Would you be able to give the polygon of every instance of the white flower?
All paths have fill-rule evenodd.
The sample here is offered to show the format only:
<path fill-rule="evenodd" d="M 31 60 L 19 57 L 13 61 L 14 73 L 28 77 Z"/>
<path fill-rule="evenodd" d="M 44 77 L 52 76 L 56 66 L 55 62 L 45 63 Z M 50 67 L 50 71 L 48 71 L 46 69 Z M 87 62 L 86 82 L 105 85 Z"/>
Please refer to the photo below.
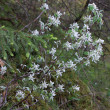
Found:
<path fill-rule="evenodd" d="M 93 41 L 92 38 L 91 34 L 88 30 L 86 33 L 86 38 L 88 42 L 92 42 Z"/>
<path fill-rule="evenodd" d="M 1 69 L 0 74 L 3 75 L 6 73 L 7 67 L 6 66 L 2 66 Z"/>
<path fill-rule="evenodd" d="M 48 84 L 44 81 L 45 82 L 42 82 L 41 86 L 39 87 L 43 89 L 47 88 Z"/>
<path fill-rule="evenodd" d="M 92 12 L 97 11 L 98 11 L 98 9 L 96 5 L 94 4 L 96 3 L 93 3 L 88 5 L 89 7 L 93 7 L 93 8 Z"/>
<path fill-rule="evenodd" d="M 18 69 L 16 70 L 20 73 L 22 72 Z"/>
<path fill-rule="evenodd" d="M 83 29 L 83 31 L 87 31 L 90 30 L 89 26 L 86 24 L 84 24 Z"/>
<path fill-rule="evenodd" d="M 40 100 L 36 99 L 34 100 L 37 102 Z"/>
<path fill-rule="evenodd" d="M 49 8 L 48 4 L 46 3 L 45 3 L 41 6 L 41 10 L 42 9 L 48 10 Z"/>
<path fill-rule="evenodd" d="M 53 57 L 56 52 L 56 48 L 52 48 L 50 52 L 50 55 L 51 53 Z"/>
<path fill-rule="evenodd" d="M 79 91 L 80 89 L 81 88 L 77 85 L 71 87 L 76 91 Z"/>
<path fill-rule="evenodd" d="M 22 81 L 25 82 L 26 80 L 26 78 L 23 78 Z"/>
<path fill-rule="evenodd" d="M 34 96 L 32 95 L 30 95 L 32 99 L 32 102 L 34 100 Z"/>
<path fill-rule="evenodd" d="M 103 44 L 104 42 L 105 41 L 99 38 L 96 42 L 96 43 Z"/>
<path fill-rule="evenodd" d="M 78 42 L 77 42 L 72 46 L 77 49 L 81 47 L 82 45 L 82 41 Z"/>
<path fill-rule="evenodd" d="M 29 75 L 29 80 L 33 81 L 33 83 L 35 78 L 34 77 L 34 73 Z"/>
<path fill-rule="evenodd" d="M 44 74 L 45 74 L 47 71 L 49 75 L 50 72 L 49 67 L 46 65 L 43 70 Z"/>
<path fill-rule="evenodd" d="M 77 51 L 75 54 L 77 57 L 77 59 L 73 60 L 77 63 L 79 63 L 84 59 L 81 57 L 79 57 Z"/>
<path fill-rule="evenodd" d="M 75 29 L 75 28 L 79 29 L 79 25 L 77 23 L 73 23 L 72 25 L 71 23 L 69 28 L 71 29 Z"/>
<path fill-rule="evenodd" d="M 84 19 L 85 24 L 87 22 L 92 23 L 93 21 L 93 17 L 92 19 L 91 15 L 87 15 L 89 16 L 85 16 Z"/>
<path fill-rule="evenodd" d="M 44 72 L 44 73 L 48 71 L 49 69 L 50 68 L 46 65 L 45 65 L 43 70 Z"/>
<path fill-rule="evenodd" d="M 72 47 L 71 43 L 68 42 L 68 40 L 64 45 L 64 46 L 67 50 L 68 52 L 68 50 L 73 48 Z"/>
<path fill-rule="evenodd" d="M 32 68 L 29 69 L 32 70 L 37 71 L 42 70 L 38 67 L 41 65 L 37 64 L 34 63 Z"/>
<path fill-rule="evenodd" d="M 53 100 L 54 96 L 56 96 L 55 91 L 56 90 L 52 90 L 50 93 L 51 95 L 50 100 Z"/>
<path fill-rule="evenodd" d="M 25 67 L 27 67 L 27 66 L 23 64 L 19 65 L 23 68 L 22 69 Z M 18 69 L 18 71 L 19 71 L 19 70 Z"/>
<path fill-rule="evenodd" d="M 54 42 L 56 45 L 58 49 L 58 45 L 62 43 L 61 42 L 60 40 L 58 41 L 54 41 Z"/>
<path fill-rule="evenodd" d="M 35 85 L 33 87 L 34 92 L 35 91 L 39 88 Z"/>
<path fill-rule="evenodd" d="M 99 44 L 97 48 L 97 52 L 99 53 L 100 56 L 102 54 L 103 48 L 101 44 Z"/>
<path fill-rule="evenodd" d="M 88 30 L 86 33 L 82 33 L 83 35 L 79 38 L 82 43 L 83 45 L 84 43 L 84 47 L 86 42 L 90 43 L 94 41 L 93 40 L 90 32 Z"/>
<path fill-rule="evenodd" d="M 90 65 L 90 61 L 88 59 L 86 62 L 85 60 L 85 65 L 88 66 Z"/>
<path fill-rule="evenodd" d="M 93 4 L 90 4 L 95 8 L 93 9 L 97 9 L 97 7 L 94 2 Z"/>
<path fill-rule="evenodd" d="M 44 21 L 43 23 L 41 20 L 39 21 L 41 29 L 42 30 L 44 31 L 45 27 Z"/>
<path fill-rule="evenodd" d="M 33 31 L 32 30 L 32 34 L 38 36 L 39 35 L 39 31 L 37 29 Z"/>
<path fill-rule="evenodd" d="M 63 12 L 64 15 L 67 13 Z"/>
<path fill-rule="evenodd" d="M 59 19 L 60 18 L 57 18 L 53 16 L 49 15 L 48 20 L 49 18 L 49 25 L 53 25 L 57 27 L 59 27 L 57 26 L 61 24 L 61 23 Z"/>
<path fill-rule="evenodd" d="M 29 109 L 29 105 L 27 104 L 23 104 L 23 106 L 27 108 L 28 109 Z"/>
<path fill-rule="evenodd" d="M 100 44 L 97 49 L 93 50 L 90 51 L 88 55 L 89 58 L 92 58 L 92 61 L 96 63 L 96 62 L 100 60 L 99 59 L 101 56 L 102 50 L 102 46 Z"/>
<path fill-rule="evenodd" d="M 56 16 L 57 14 L 57 17 L 49 15 L 48 19 L 49 23 L 48 23 L 50 26 L 53 25 L 57 27 L 61 24 L 60 19 L 60 18 L 62 14 L 60 11 L 57 11 Z"/>
<path fill-rule="evenodd" d="M 70 69 L 76 70 L 76 64 L 74 64 L 72 60 L 71 60 L 67 62 L 66 65 L 67 68 L 72 68 Z"/>
<path fill-rule="evenodd" d="M 30 88 L 28 87 L 23 87 L 24 90 L 26 90 L 30 91 Z"/>
<path fill-rule="evenodd" d="M 61 68 L 63 73 L 64 72 L 65 72 L 65 66 Z"/>
<path fill-rule="evenodd" d="M 60 18 L 62 15 L 63 14 L 59 11 L 56 12 L 58 13 L 56 13 L 58 18 Z"/>
<path fill-rule="evenodd" d="M 56 70 L 57 79 L 59 76 L 62 76 L 62 74 L 61 70 Z"/>
<path fill-rule="evenodd" d="M 59 83 L 58 88 L 61 92 L 64 92 L 64 85 L 62 84 L 61 86 Z"/>
<path fill-rule="evenodd" d="M 17 99 L 23 99 L 25 97 L 25 93 L 23 91 L 19 90 L 18 90 L 16 94 Z"/>
<path fill-rule="evenodd" d="M 1 91 L 2 90 L 5 90 L 7 88 L 4 86 L 0 86 Z"/>
<path fill-rule="evenodd" d="M 70 35 L 70 36 L 75 38 L 76 41 L 79 37 L 81 35 L 76 31 L 73 29 L 72 28 Z"/>
<path fill-rule="evenodd" d="M 43 100 L 45 100 L 45 95 L 41 94 Z"/>
<path fill-rule="evenodd" d="M 55 83 L 50 80 L 50 82 L 49 86 L 52 87 L 53 87 L 54 84 Z"/>

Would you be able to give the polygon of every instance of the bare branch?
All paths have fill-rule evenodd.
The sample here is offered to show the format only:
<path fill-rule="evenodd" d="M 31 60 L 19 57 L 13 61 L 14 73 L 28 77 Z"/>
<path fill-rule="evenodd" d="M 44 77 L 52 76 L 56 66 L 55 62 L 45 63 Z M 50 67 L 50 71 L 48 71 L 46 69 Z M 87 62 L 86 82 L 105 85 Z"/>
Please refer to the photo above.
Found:
<path fill-rule="evenodd" d="M 22 31 L 26 28 L 30 26 L 30 25 L 38 20 L 44 12 L 43 10 L 39 15 L 38 17 L 37 17 L 32 21 L 22 28 L 20 31 Z"/>

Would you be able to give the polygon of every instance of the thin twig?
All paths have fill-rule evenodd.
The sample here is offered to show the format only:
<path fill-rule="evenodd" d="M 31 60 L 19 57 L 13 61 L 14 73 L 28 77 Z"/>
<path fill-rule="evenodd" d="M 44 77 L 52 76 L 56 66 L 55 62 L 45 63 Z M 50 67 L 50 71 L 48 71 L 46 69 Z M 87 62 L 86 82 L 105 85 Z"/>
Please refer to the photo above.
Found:
<path fill-rule="evenodd" d="M 38 17 L 37 17 L 32 21 L 22 28 L 20 31 L 22 31 L 26 28 L 30 26 L 30 25 L 38 20 L 44 12 L 43 10 L 39 15 Z"/>

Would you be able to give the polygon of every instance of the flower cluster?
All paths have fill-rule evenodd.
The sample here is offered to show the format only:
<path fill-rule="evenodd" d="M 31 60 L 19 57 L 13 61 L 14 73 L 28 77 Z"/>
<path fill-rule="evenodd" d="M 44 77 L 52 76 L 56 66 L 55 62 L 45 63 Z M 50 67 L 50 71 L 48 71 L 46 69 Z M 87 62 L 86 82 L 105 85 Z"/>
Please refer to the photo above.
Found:
<path fill-rule="evenodd" d="M 37 29 L 33 31 L 32 30 L 32 34 L 38 36 L 39 35 L 39 31 Z"/>
<path fill-rule="evenodd" d="M 102 20 L 101 11 L 97 8 L 95 4 L 93 3 L 94 4 L 89 4 L 88 9 L 93 12 L 94 16 L 89 15 L 85 17 L 84 18 L 84 24 L 82 28 L 82 30 L 77 23 L 70 24 L 70 26 L 66 36 L 65 39 L 69 37 L 71 40 L 72 41 L 67 41 L 64 45 L 64 49 L 65 47 L 67 51 L 71 50 L 76 51 L 78 52 L 75 52 L 76 58 L 73 58 L 74 66 L 77 66 L 79 62 L 79 65 L 81 61 L 83 63 L 87 66 L 91 64 L 90 63 L 91 61 L 97 63 L 97 62 L 101 56 L 103 52 L 103 48 L 102 45 L 104 42 L 105 41 L 99 38 L 98 40 L 94 41 L 96 40 L 94 40 L 90 31 L 90 27 L 92 23 L 93 24 L 98 21 L 99 18 L 100 20 L 101 21 L 97 23 L 102 24 Z M 87 56 L 82 56 L 81 52 L 84 53 L 82 54 Z M 93 20 L 96 19 L 95 21 Z M 79 52 L 80 50 L 80 54 Z M 72 63 L 71 64 L 72 66 Z"/>
<path fill-rule="evenodd" d="M 55 16 L 51 16 L 51 15 L 48 17 L 49 21 L 49 25 L 53 25 L 59 27 L 57 26 L 61 24 L 61 23 L 58 17 L 57 19 Z"/>
<path fill-rule="evenodd" d="M 85 17 L 84 21 L 85 19 L 85 22 L 87 22 L 86 18 L 87 19 L 90 21 L 88 22 L 93 21 L 93 23 L 97 22 L 100 26 L 103 24 L 103 20 L 102 19 L 103 15 L 102 14 L 102 10 L 99 10 L 97 6 L 93 3 L 94 4 L 89 4 L 88 7 L 89 10 L 93 12 L 92 13 L 95 15 L 92 17 L 91 16 Z"/>
<path fill-rule="evenodd" d="M 50 9 L 49 8 L 48 4 L 47 3 L 43 3 L 43 6 L 42 4 L 41 9 L 46 10 Z"/>
<path fill-rule="evenodd" d="M 62 14 L 60 11 L 57 11 L 56 16 L 53 16 L 49 15 L 48 20 L 49 20 L 49 24 L 50 26 L 53 25 L 57 27 L 61 24 L 60 19 L 60 18 Z"/>

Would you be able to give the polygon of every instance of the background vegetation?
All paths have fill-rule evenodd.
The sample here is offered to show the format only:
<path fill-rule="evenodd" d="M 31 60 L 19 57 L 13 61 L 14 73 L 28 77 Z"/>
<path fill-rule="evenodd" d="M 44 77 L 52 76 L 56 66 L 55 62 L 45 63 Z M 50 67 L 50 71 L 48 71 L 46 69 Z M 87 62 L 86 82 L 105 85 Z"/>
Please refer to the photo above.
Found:
<path fill-rule="evenodd" d="M 53 26 L 51 33 L 47 33 L 46 35 L 37 37 L 32 35 L 31 36 L 31 31 L 39 27 L 39 23 L 37 21 L 32 23 L 28 28 L 24 28 L 26 25 L 30 23 L 40 14 L 41 10 L 38 9 L 42 2 L 43 1 L 39 2 L 36 0 L 1 0 L 0 3 L 0 58 L 8 64 L 12 66 L 10 69 L 9 67 L 10 73 L 7 73 L 6 77 L 1 77 L 0 80 L 0 86 L 4 85 L 4 86 L 8 84 L 8 82 L 15 76 L 13 76 L 16 71 L 16 75 L 20 75 L 17 69 L 21 63 L 26 64 L 30 66 L 32 62 L 36 60 L 38 56 L 41 56 L 42 52 L 42 48 L 39 47 L 41 42 L 44 48 L 48 47 L 47 46 L 47 40 L 50 39 L 50 47 L 54 39 L 56 38 L 61 40 L 62 38 L 61 36 L 65 35 L 65 32 L 61 29 L 67 30 L 67 28 L 71 23 L 76 22 L 80 23 L 81 26 L 82 24 L 82 17 L 85 15 L 88 4 L 92 1 L 88 0 L 58 0 L 54 1 L 52 0 L 48 0 L 48 4 L 52 7 L 51 8 L 48 13 L 52 14 L 59 9 L 62 13 L 64 10 L 66 14 L 64 16 L 61 20 L 63 25 L 59 28 L 56 31 Z M 57 110 L 55 109 L 64 110 L 109 110 L 110 108 L 110 52 L 110 9 L 109 4 L 110 6 L 110 0 L 93 0 L 92 2 L 95 2 L 99 9 L 103 10 L 103 20 L 104 24 L 101 30 L 96 26 L 91 30 L 94 34 L 96 38 L 101 38 L 105 40 L 105 42 L 103 46 L 104 50 L 104 53 L 98 64 L 93 64 L 88 68 L 83 69 L 80 73 L 76 74 L 69 71 L 68 72 L 69 75 L 63 77 L 63 81 L 68 85 L 67 79 L 71 80 L 72 84 L 77 83 L 80 85 L 81 89 L 80 93 L 77 94 L 80 96 L 74 96 L 73 94 L 69 96 L 59 94 L 56 98 L 56 100 L 52 103 L 47 103 L 41 99 L 39 103 L 35 105 L 30 108 L 31 110 L 35 110 L 37 107 L 37 110 Z M 13 96 L 14 90 L 14 85 L 15 86 L 20 84 L 20 82 L 18 81 L 9 86 L 13 88 L 9 90 L 10 96 L 8 100 L 9 100 L 13 101 L 9 103 L 5 107 L 0 109 L 6 110 L 10 110 L 9 109 L 16 101 Z M 47 16 L 44 12 L 42 15 L 43 19 L 43 21 L 47 21 Z M 7 91 L 0 90 L 0 93 L 5 96 L 5 92 Z M 39 93 L 34 93 L 35 97 L 39 97 Z M 18 109 L 16 107 L 16 110 L 21 110 L 17 104 Z M 25 73 L 26 69 L 22 72 Z M 30 102 L 29 98 L 27 102 Z M 1 100 L 2 96 L 1 98 L 0 96 L 0 102 Z M 39 53 L 39 48 L 40 48 L 40 52 Z M 31 56 L 31 60 L 29 59 Z M 1 62 L 0 65 L 2 66 Z M 1 106 L 1 101 L 0 104 Z"/>

